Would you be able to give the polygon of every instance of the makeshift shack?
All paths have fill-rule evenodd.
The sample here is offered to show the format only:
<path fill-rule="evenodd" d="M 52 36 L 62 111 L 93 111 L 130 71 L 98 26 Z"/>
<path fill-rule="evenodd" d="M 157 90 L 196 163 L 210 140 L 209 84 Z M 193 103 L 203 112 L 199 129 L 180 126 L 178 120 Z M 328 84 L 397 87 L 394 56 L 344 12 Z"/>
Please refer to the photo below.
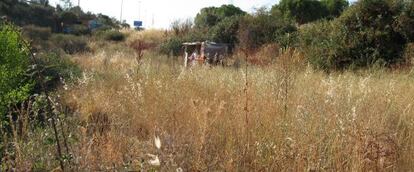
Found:
<path fill-rule="evenodd" d="M 229 44 L 210 42 L 206 41 L 204 42 L 189 42 L 183 43 L 184 51 L 184 62 L 186 67 L 189 65 L 193 66 L 198 64 L 202 65 L 203 64 L 207 64 L 214 65 L 223 64 L 223 60 L 228 56 L 229 52 Z"/>

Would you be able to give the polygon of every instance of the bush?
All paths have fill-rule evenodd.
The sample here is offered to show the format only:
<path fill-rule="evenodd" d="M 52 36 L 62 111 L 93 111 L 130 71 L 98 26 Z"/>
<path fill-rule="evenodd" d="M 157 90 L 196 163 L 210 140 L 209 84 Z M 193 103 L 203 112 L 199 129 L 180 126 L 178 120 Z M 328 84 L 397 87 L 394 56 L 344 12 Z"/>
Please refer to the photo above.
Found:
<path fill-rule="evenodd" d="M 388 65 L 405 62 L 402 54 L 407 41 L 403 34 L 394 28 L 392 26 L 396 18 L 401 12 L 401 8 L 397 8 L 394 4 L 384 0 L 361 0 L 347 10 L 337 19 L 331 22 L 323 21 L 303 27 L 300 34 L 302 48 L 312 64 L 317 68 L 328 70 L 335 69 L 340 69 L 368 67 L 375 65 Z"/>
<path fill-rule="evenodd" d="M 223 43 L 227 43 L 233 45 L 237 44 L 238 43 L 237 34 L 238 33 L 240 17 L 238 16 L 234 16 L 232 17 L 228 17 L 224 19 L 216 25 L 209 30 L 209 38 L 213 41 Z"/>
<path fill-rule="evenodd" d="M 181 38 L 177 36 L 173 36 L 171 37 L 160 45 L 160 52 L 164 54 L 170 55 L 172 53 L 173 56 L 179 56 L 182 51 L 182 43 L 186 42 Z"/>
<path fill-rule="evenodd" d="M 204 32 L 198 29 L 191 29 L 190 31 L 182 35 L 172 35 L 165 41 L 160 45 L 160 52 L 164 54 L 171 55 L 171 53 L 175 56 L 181 55 L 183 52 L 183 45 L 181 45 L 185 42 L 189 42 L 204 41 L 209 40 L 209 39 L 208 35 Z"/>
<path fill-rule="evenodd" d="M 29 49 L 22 40 L 21 34 L 14 26 L 8 25 L 0 25 L 0 111 L 1 123 L 4 119 L 9 105 L 15 104 L 23 101 L 28 98 L 33 87 L 33 82 L 26 76 L 26 72 L 29 68 L 30 63 L 29 54 Z"/>
<path fill-rule="evenodd" d="M 68 25 L 76 24 L 79 20 L 78 16 L 74 13 L 69 11 L 65 11 L 60 14 L 60 20 L 63 24 Z"/>
<path fill-rule="evenodd" d="M 290 21 L 283 18 L 275 14 L 270 13 L 265 9 L 260 9 L 253 15 L 248 15 L 243 18 L 240 23 L 240 30 L 239 39 L 244 39 L 243 44 L 244 47 L 249 47 L 253 49 L 259 49 L 262 45 L 278 41 L 281 41 L 285 34 L 290 33 L 296 31 L 296 27 Z M 248 33 L 248 35 L 243 35 L 240 33 Z M 248 38 L 240 38 L 243 36 L 248 36 Z"/>
<path fill-rule="evenodd" d="M 78 36 L 62 34 L 53 34 L 51 38 L 51 44 L 52 44 L 58 48 L 62 49 L 65 52 L 69 54 L 74 54 L 80 52 L 84 52 L 89 51 L 89 48 L 88 48 L 86 39 Z"/>
<path fill-rule="evenodd" d="M 330 18 L 334 18 L 340 16 L 341 13 L 349 6 L 349 2 L 346 0 L 321 0 L 320 2 L 324 5 L 328 12 Z"/>
<path fill-rule="evenodd" d="M 402 11 L 398 16 L 395 22 L 394 21 L 394 26 L 398 32 L 399 32 L 404 35 L 407 40 L 409 40 L 409 42 L 414 42 L 414 1 L 408 1 L 404 4 L 402 4 Z"/>
<path fill-rule="evenodd" d="M 301 27 L 298 38 L 300 39 L 300 46 L 302 50 L 307 57 L 310 64 L 319 69 L 326 70 L 335 69 L 342 65 L 345 63 L 349 64 L 352 63 L 351 57 L 347 56 L 344 56 L 347 47 L 346 42 L 344 39 L 344 32 L 338 22 L 330 22 L 324 20 Z"/>
<path fill-rule="evenodd" d="M 88 27 L 83 25 L 75 24 L 77 25 L 73 25 L 69 28 L 71 28 L 71 34 L 73 34 L 79 36 L 83 35 L 87 35 L 91 33 Z"/>
<path fill-rule="evenodd" d="M 65 79 L 66 81 L 70 81 L 75 78 L 79 76 L 80 76 L 81 72 L 80 68 L 74 63 L 67 58 L 65 57 L 60 56 L 60 54 L 52 52 L 48 52 L 46 53 L 41 53 L 36 57 L 39 59 L 37 65 L 42 68 L 41 72 L 40 74 L 46 78 L 48 79 L 44 82 L 44 86 L 45 86 L 47 90 L 54 90 L 61 82 L 61 78 Z M 39 84 L 36 88 L 40 88 Z"/>
<path fill-rule="evenodd" d="M 125 35 L 122 33 L 118 31 L 110 30 L 112 31 L 106 31 L 105 35 L 105 39 L 107 40 L 114 41 L 124 41 L 125 39 Z"/>
<path fill-rule="evenodd" d="M 116 30 L 99 30 L 95 32 L 94 33 L 95 37 L 99 38 L 97 39 L 102 39 L 110 41 L 124 41 L 126 38 L 126 36 L 122 33 Z"/>

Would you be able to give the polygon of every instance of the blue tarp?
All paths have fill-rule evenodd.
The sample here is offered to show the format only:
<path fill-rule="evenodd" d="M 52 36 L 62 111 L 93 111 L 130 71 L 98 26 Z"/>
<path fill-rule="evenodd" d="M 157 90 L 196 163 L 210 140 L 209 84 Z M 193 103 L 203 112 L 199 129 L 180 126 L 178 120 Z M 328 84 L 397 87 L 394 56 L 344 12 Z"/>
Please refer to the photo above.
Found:
<path fill-rule="evenodd" d="M 88 26 L 90 30 L 93 30 L 98 28 L 102 26 L 102 24 L 96 20 L 91 20 L 88 22 Z"/>

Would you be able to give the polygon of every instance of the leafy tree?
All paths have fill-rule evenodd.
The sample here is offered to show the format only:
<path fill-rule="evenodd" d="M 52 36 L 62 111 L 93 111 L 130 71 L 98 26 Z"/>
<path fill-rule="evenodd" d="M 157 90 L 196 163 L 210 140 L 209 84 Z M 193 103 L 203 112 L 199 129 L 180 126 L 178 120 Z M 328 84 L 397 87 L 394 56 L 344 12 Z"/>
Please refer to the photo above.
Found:
<path fill-rule="evenodd" d="M 393 25 L 396 30 L 402 34 L 403 34 L 406 39 L 410 42 L 414 42 L 414 1 L 405 1 L 405 2 L 401 4 L 400 8 L 402 8 L 402 12 L 397 16 L 396 20 Z"/>
<path fill-rule="evenodd" d="M 237 37 L 237 33 L 239 29 L 239 22 L 241 18 L 242 17 L 237 16 L 233 16 L 231 17 L 227 17 L 217 24 L 210 29 L 208 34 L 210 39 L 213 41 L 217 42 L 228 43 L 232 45 L 234 45 L 239 42 L 238 41 Z"/>
<path fill-rule="evenodd" d="M 252 48 L 258 48 L 263 45 L 272 42 L 279 41 L 282 36 L 288 33 L 296 31 L 296 27 L 289 21 L 264 8 L 262 8 L 257 10 L 255 14 L 251 15 L 247 15 L 243 17 L 242 21 L 240 23 L 240 28 L 239 33 L 248 33 L 249 37 L 247 42 L 250 42 L 248 46 Z M 246 45 L 246 40 L 245 43 Z"/>
<path fill-rule="evenodd" d="M 319 1 L 317 0 L 281 0 L 279 4 L 274 6 L 273 12 L 277 9 L 281 11 L 281 13 L 287 17 L 291 17 L 295 19 L 297 23 L 302 24 L 303 24 L 327 17 L 329 13 L 325 6 Z"/>
<path fill-rule="evenodd" d="M 347 0 L 321 0 L 321 3 L 324 5 L 328 12 L 330 17 L 332 18 L 337 17 L 349 6 L 349 4 Z"/>
<path fill-rule="evenodd" d="M 60 21 L 64 23 L 66 25 L 70 25 L 78 23 L 79 19 L 77 15 L 74 13 L 69 11 L 65 11 L 60 14 Z"/>
<path fill-rule="evenodd" d="M 120 27 L 120 23 L 117 19 L 113 18 L 110 18 L 109 16 L 101 14 L 99 14 L 96 16 L 96 20 L 100 21 L 98 22 L 100 23 L 105 27 L 114 28 L 119 29 Z"/>
<path fill-rule="evenodd" d="M 56 20 L 57 18 L 54 7 L 41 5 L 36 4 L 33 4 L 32 6 L 31 4 L 28 10 L 27 17 L 25 17 L 25 23 L 21 24 L 24 25 L 31 24 L 39 26 L 46 27 L 55 28 L 56 24 Z"/>
<path fill-rule="evenodd" d="M 78 6 L 74 6 L 76 7 L 71 7 L 70 9 L 66 10 L 75 14 L 79 17 L 83 15 L 84 15 L 84 13 L 80 7 Z"/>
<path fill-rule="evenodd" d="M 195 26 L 199 28 L 209 28 L 215 25 L 223 20 L 228 17 L 235 16 L 241 16 L 247 14 L 239 8 L 232 5 L 223 5 L 220 7 L 210 7 L 201 9 L 200 14 L 199 12 L 195 18 Z"/>
<path fill-rule="evenodd" d="M 0 2 L 0 15 L 9 15 L 13 10 L 14 6 L 18 4 L 19 3 L 18 0 L 3 0 L 1 1 Z"/>

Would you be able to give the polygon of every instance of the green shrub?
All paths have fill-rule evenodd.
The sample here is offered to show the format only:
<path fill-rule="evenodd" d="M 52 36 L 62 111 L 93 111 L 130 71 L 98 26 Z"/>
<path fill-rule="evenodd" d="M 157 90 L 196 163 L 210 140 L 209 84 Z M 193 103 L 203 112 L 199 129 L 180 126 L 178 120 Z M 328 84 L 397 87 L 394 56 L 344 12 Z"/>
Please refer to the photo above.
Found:
<path fill-rule="evenodd" d="M 166 41 L 161 44 L 159 48 L 160 52 L 164 54 L 171 55 L 171 52 L 173 56 L 182 55 L 183 51 L 183 47 L 182 43 L 186 42 L 190 42 L 203 41 L 210 40 L 207 34 L 201 30 L 197 29 L 191 29 L 191 30 L 186 33 L 185 33 L 178 35 L 171 35 Z"/>
<path fill-rule="evenodd" d="M 61 49 L 65 52 L 69 54 L 74 54 L 80 52 L 84 52 L 89 51 L 89 46 L 88 48 L 87 42 L 85 38 L 73 35 L 59 34 L 53 34 L 50 40 L 51 41 L 50 43 L 54 45 L 56 48 L 60 48 Z"/>
<path fill-rule="evenodd" d="M 70 25 L 75 24 L 79 21 L 79 17 L 73 12 L 69 11 L 64 11 L 60 14 L 59 18 L 61 22 L 65 25 Z"/>
<path fill-rule="evenodd" d="M 181 38 L 177 36 L 172 36 L 160 45 L 160 52 L 164 54 L 170 55 L 171 52 L 173 54 L 171 55 L 178 56 L 182 51 L 182 43 L 186 42 Z"/>
<path fill-rule="evenodd" d="M 77 25 L 73 25 L 70 27 L 72 31 L 71 34 L 73 34 L 79 36 L 83 35 L 87 35 L 91 33 L 88 27 L 83 25 L 75 24 Z"/>
<path fill-rule="evenodd" d="M 0 25 L 0 114 L 3 122 L 6 113 L 9 105 L 15 104 L 20 102 L 28 98 L 33 87 L 33 82 L 26 76 L 26 72 L 29 68 L 30 64 L 29 53 L 29 49 L 22 40 L 21 34 L 14 26 L 8 25 Z"/>
<path fill-rule="evenodd" d="M 406 39 L 410 42 L 414 42 L 414 1 L 408 1 L 404 4 L 402 4 L 402 11 L 397 17 L 395 23 L 394 21 L 394 26 L 397 31 L 404 35 Z"/>
<path fill-rule="evenodd" d="M 209 37 L 211 41 L 213 41 L 223 43 L 227 43 L 233 45 L 234 45 L 238 43 L 237 34 L 238 33 L 240 17 L 238 16 L 234 16 L 232 17 L 228 17 L 224 19 L 209 30 Z"/>
<path fill-rule="evenodd" d="M 274 13 L 273 14 L 265 9 L 260 9 L 253 15 L 247 15 L 243 17 L 240 23 L 239 35 L 239 39 L 244 36 L 248 36 L 248 38 L 244 38 L 243 44 L 248 44 L 244 47 L 249 47 L 253 49 L 259 49 L 262 45 L 270 43 L 282 41 L 285 34 L 290 33 L 296 31 L 296 27 L 292 23 L 291 21 L 285 19 L 278 15 Z M 248 33 L 248 35 L 244 35 L 240 33 Z"/>
<path fill-rule="evenodd" d="M 43 80 L 44 86 L 45 86 L 47 90 L 52 90 L 56 88 L 61 82 L 61 79 L 65 79 L 65 80 L 70 82 L 73 79 L 79 76 L 80 76 L 81 72 L 80 68 L 74 63 L 67 58 L 63 56 L 62 57 L 59 53 L 49 52 L 45 52 L 38 55 L 37 54 L 38 62 L 37 66 L 38 66 L 42 69 L 40 74 L 46 78 L 48 79 L 44 81 Z M 38 84 L 37 88 L 40 88 Z"/>
<path fill-rule="evenodd" d="M 344 30 L 338 22 L 330 22 L 325 20 L 309 24 L 304 26 L 300 29 L 298 39 L 299 37 L 300 47 L 308 59 L 309 63 L 316 68 L 324 70 L 329 70 L 338 68 L 343 63 L 352 63 L 351 57 L 345 56 L 344 51 L 347 51 L 348 45 L 346 45 L 346 40 L 344 40 Z"/>
<path fill-rule="evenodd" d="M 96 38 L 110 41 L 124 41 L 126 37 L 124 34 L 116 30 L 109 30 L 105 29 L 103 30 L 101 29 L 94 32 L 95 37 L 98 37 Z"/>
<path fill-rule="evenodd" d="M 321 0 L 320 2 L 324 5 L 328 12 L 329 13 L 329 17 L 332 18 L 340 16 L 341 13 L 349 6 L 349 2 L 346 0 Z"/>
<path fill-rule="evenodd" d="M 393 26 L 397 17 L 401 12 L 401 8 L 396 7 L 392 2 L 384 0 L 361 0 L 347 10 L 337 19 L 331 22 L 324 21 L 305 26 L 300 30 L 301 48 L 308 57 L 311 64 L 318 68 L 326 70 L 339 69 L 343 69 L 367 67 L 379 65 L 389 65 L 404 62 L 403 53 L 407 40 L 402 33 L 398 32 Z"/>
<path fill-rule="evenodd" d="M 105 34 L 105 40 L 116 41 L 124 41 L 126 36 L 122 33 L 118 31 L 112 30 L 110 31 L 106 31 Z"/>

